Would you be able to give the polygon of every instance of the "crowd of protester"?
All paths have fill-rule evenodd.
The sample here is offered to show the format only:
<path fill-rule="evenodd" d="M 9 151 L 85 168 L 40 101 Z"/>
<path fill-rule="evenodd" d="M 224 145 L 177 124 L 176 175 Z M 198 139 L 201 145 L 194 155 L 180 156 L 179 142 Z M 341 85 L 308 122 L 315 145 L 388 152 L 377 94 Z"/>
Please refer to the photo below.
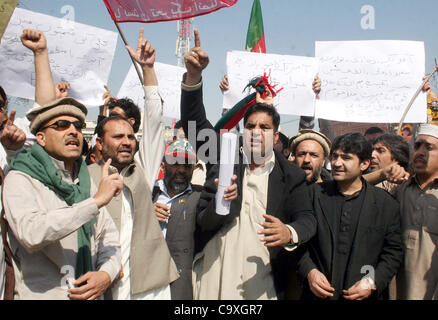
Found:
<path fill-rule="evenodd" d="M 209 64 L 209 56 L 202 48 L 199 32 L 195 29 L 195 46 L 184 56 L 186 69 L 181 84 L 181 120 L 176 124 L 174 137 L 169 144 L 164 141 L 163 103 L 154 67 L 156 51 L 140 29 L 136 50 L 126 48 L 143 72 L 144 112 L 142 122 L 139 108 L 129 97 L 115 98 L 106 89 L 93 139 L 87 144 L 82 136 L 88 107 L 68 96 L 70 85 L 64 82 L 55 85 L 51 72 L 46 38 L 40 30 L 24 30 L 21 39 L 23 46 L 33 52 L 36 78 L 35 103 L 23 119 L 15 119 L 15 110 L 10 111 L 6 93 L 0 86 L 0 176 L 2 187 L 0 294 L 2 299 L 18 299 L 209 300 L 275 299 L 386 300 L 426 300 L 438 298 L 437 276 L 438 208 L 438 125 L 418 124 L 410 144 L 404 137 L 372 126 L 363 134 L 354 132 L 332 137 L 333 129 L 322 133 L 331 123 L 320 119 L 320 130 L 314 130 L 314 118 L 301 117 L 299 130 L 292 138 L 281 132 L 280 117 L 273 103 L 274 92 L 266 85 L 263 93 L 257 92 L 255 102 L 242 113 L 243 133 L 233 129 L 238 136 L 234 173 L 221 200 L 216 197 L 219 186 L 221 132 L 208 120 L 204 106 L 202 74 Z M 216 213 L 217 200 L 230 202 L 229 215 Z M 321 80 L 316 76 L 312 85 L 317 99 L 321 90 Z M 223 93 L 230 87 L 225 75 L 219 86 Z M 430 84 L 425 84 L 424 91 L 431 91 Z M 135 134 L 142 128 L 140 140 Z"/>

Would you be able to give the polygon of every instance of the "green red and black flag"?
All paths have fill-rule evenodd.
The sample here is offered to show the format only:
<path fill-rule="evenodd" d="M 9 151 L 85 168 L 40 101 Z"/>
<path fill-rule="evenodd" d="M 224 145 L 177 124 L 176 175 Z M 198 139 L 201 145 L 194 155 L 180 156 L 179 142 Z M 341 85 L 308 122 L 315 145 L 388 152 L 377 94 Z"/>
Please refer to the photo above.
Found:
<path fill-rule="evenodd" d="M 260 1 L 258 0 L 254 0 L 252 8 L 250 20 L 247 34 L 246 43 L 246 51 L 264 53 L 266 53 L 266 49 L 264 31 L 262 15 Z"/>
<path fill-rule="evenodd" d="M 244 90 L 251 87 L 257 91 L 249 95 L 244 98 L 231 108 L 228 112 L 224 114 L 214 127 L 216 132 L 220 132 L 220 130 L 230 130 L 236 126 L 243 117 L 247 109 L 252 105 L 256 104 L 256 92 L 260 93 L 262 100 L 267 95 L 267 90 L 271 91 L 272 97 L 275 97 L 278 92 L 282 90 L 282 88 L 278 90 L 274 89 L 276 85 L 272 86 L 269 82 L 269 75 L 263 74 L 263 76 L 257 77 L 251 80 Z"/>
<path fill-rule="evenodd" d="M 251 52 L 266 53 L 266 49 L 264 32 L 262 15 L 260 1 L 258 0 L 254 0 L 252 8 L 246 41 L 246 50 Z M 224 114 L 216 124 L 214 129 L 219 132 L 221 130 L 230 130 L 236 126 L 243 117 L 246 110 L 256 102 L 256 91 L 240 101 Z M 274 97 L 279 90 L 275 91 L 274 87 L 269 84 L 269 78 L 265 73 L 263 76 L 252 79 L 245 89 L 249 87 L 252 87 L 261 94 L 262 98 L 266 95 L 265 90 L 266 86 L 272 93 Z"/>

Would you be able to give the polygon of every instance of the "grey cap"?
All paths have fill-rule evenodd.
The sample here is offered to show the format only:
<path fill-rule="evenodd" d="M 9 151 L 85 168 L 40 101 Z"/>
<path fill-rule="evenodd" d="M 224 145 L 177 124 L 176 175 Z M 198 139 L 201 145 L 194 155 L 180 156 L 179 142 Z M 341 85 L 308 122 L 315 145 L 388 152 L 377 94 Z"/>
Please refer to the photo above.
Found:
<path fill-rule="evenodd" d="M 310 129 L 301 129 L 296 136 L 292 137 L 289 141 L 289 147 L 293 155 L 294 154 L 295 154 L 296 147 L 297 147 L 299 143 L 305 140 L 314 140 L 318 142 L 323 148 L 326 155 L 330 154 L 331 143 L 330 139 L 320 132 Z"/>
<path fill-rule="evenodd" d="M 88 112 L 86 107 L 75 99 L 66 97 L 66 98 L 57 99 L 43 106 L 37 106 L 28 111 L 29 112 L 25 115 L 30 122 L 30 129 L 31 133 L 35 135 L 40 127 L 49 120 L 55 117 L 63 115 L 68 115 L 76 117 L 81 121 L 85 121 L 85 118 Z"/>

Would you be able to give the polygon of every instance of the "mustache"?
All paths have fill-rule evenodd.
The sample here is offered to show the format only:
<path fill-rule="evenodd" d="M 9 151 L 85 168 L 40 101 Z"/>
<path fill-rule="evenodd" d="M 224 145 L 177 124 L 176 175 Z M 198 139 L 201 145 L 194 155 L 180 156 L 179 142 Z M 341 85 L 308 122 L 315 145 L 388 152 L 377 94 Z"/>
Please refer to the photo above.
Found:
<path fill-rule="evenodd" d="M 425 162 L 426 164 L 427 160 L 422 156 L 418 156 L 413 159 L 414 162 L 419 160 Z"/>

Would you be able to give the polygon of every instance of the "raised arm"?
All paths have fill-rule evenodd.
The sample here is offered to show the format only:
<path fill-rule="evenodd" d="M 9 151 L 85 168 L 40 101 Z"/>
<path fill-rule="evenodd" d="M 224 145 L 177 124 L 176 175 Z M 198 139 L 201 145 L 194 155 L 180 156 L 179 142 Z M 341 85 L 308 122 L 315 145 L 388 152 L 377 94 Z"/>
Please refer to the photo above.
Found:
<path fill-rule="evenodd" d="M 164 135 L 163 112 L 163 102 L 158 90 L 158 82 L 154 68 L 155 58 L 155 50 L 148 40 L 143 37 L 143 28 L 141 28 L 139 34 L 137 48 L 135 52 L 131 47 L 127 46 L 126 47 L 131 56 L 141 67 L 143 72 L 145 99 L 142 137 L 139 144 L 139 151 L 136 155 L 136 159 L 142 167 L 147 181 L 151 191 L 158 175 L 159 168 L 164 154 Z"/>
<path fill-rule="evenodd" d="M 202 76 L 202 71 L 208 66 L 209 62 L 209 57 L 207 53 L 203 51 L 201 46 L 201 42 L 198 29 L 194 29 L 195 47 L 193 48 L 184 56 L 187 73 L 184 83 L 189 86 L 193 86 L 199 84 L 201 80 Z"/>
<path fill-rule="evenodd" d="M 210 155 L 210 150 L 204 152 L 199 152 L 201 147 L 206 142 L 198 142 L 196 138 L 203 129 L 212 130 L 209 132 L 215 132 L 214 127 L 207 118 L 203 101 L 202 82 L 202 71 L 208 66 L 209 60 L 208 54 L 204 52 L 201 46 L 201 42 L 198 30 L 194 29 L 195 43 L 195 47 L 190 50 L 184 57 L 187 71 L 183 78 L 181 86 L 181 121 L 185 134 L 189 141 L 195 148 L 198 158 L 205 162 L 208 169 L 211 164 L 210 158 L 217 158 L 220 152 L 216 152 L 216 157 L 214 154 Z M 218 134 L 216 137 L 216 149 L 219 150 L 219 146 L 220 140 Z M 213 141 L 207 140 L 208 144 Z M 191 129 L 193 124 L 195 130 Z"/>
<path fill-rule="evenodd" d="M 35 94 L 35 101 L 40 105 L 44 105 L 56 99 L 55 85 L 53 80 L 49 62 L 49 59 L 46 39 L 44 35 L 41 31 L 35 30 L 25 29 L 21 36 L 21 40 L 24 46 L 33 51 L 36 77 Z"/>

